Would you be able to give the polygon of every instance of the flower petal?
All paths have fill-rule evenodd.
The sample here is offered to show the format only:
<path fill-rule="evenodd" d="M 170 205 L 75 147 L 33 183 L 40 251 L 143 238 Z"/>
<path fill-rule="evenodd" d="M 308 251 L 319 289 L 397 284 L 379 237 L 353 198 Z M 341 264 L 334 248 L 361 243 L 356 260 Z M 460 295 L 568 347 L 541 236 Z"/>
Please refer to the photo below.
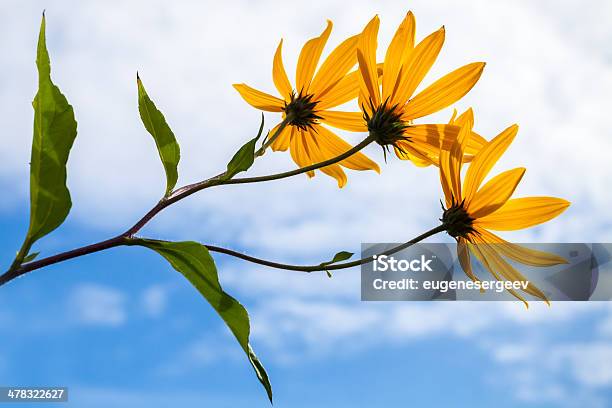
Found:
<path fill-rule="evenodd" d="M 439 161 L 439 170 L 440 180 L 444 195 L 445 199 L 445 208 L 450 208 L 457 200 L 454 195 L 452 185 L 450 174 L 451 173 L 450 166 L 450 155 L 446 154 L 441 157 Z"/>
<path fill-rule="evenodd" d="M 333 50 L 322 64 L 312 82 L 310 89 L 314 96 L 314 100 L 321 100 L 348 72 L 352 68 L 356 65 L 357 61 L 356 49 L 359 35 L 355 35 L 346 40 Z"/>
<path fill-rule="evenodd" d="M 466 65 L 444 76 L 422 91 L 409 101 L 405 107 L 407 119 L 416 119 L 436 112 L 451 105 L 457 101 L 471 90 L 481 76 L 485 63 L 478 62 Z"/>
<path fill-rule="evenodd" d="M 285 106 L 285 102 L 282 100 L 266 93 L 259 91 L 244 84 L 234 84 L 233 87 L 238 91 L 245 101 L 255 108 L 266 111 L 273 112 L 281 112 Z"/>
<path fill-rule="evenodd" d="M 308 147 L 310 157 L 314 163 L 319 163 L 331 158 L 326 156 L 321 150 L 317 142 L 319 136 L 313 133 L 311 129 L 303 133 Z M 336 179 L 338 184 L 338 187 L 341 188 L 345 186 L 347 182 L 347 177 L 345 173 L 342 169 L 339 164 L 333 164 L 318 169 L 322 172 Z"/>
<path fill-rule="evenodd" d="M 426 167 L 432 165 L 437 165 L 437 161 L 435 161 L 429 156 L 430 152 L 427 148 L 427 146 L 411 142 L 407 140 L 401 140 L 397 142 L 394 150 L 398 158 L 402 160 L 408 160 L 418 167 Z"/>
<path fill-rule="evenodd" d="M 292 87 L 289 81 L 283 64 L 282 57 L 282 48 L 283 40 L 281 39 L 278 46 L 274 56 L 273 63 L 273 80 L 276 87 L 278 91 L 283 97 L 285 101 L 289 102 L 291 97 Z"/>
<path fill-rule="evenodd" d="M 286 126 L 283 130 L 273 142 L 270 146 L 273 151 L 285 151 L 289 148 L 291 139 L 295 130 L 295 126 Z M 270 135 L 274 135 L 279 128 L 280 124 L 278 124 L 270 131 Z"/>
<path fill-rule="evenodd" d="M 358 44 L 357 55 L 359 64 L 360 80 L 360 85 L 361 93 L 366 97 L 364 101 L 368 102 L 371 100 L 376 107 L 380 104 L 380 93 L 376 60 L 377 42 L 377 36 L 380 22 L 378 16 L 375 16 L 366 26 L 360 36 Z"/>
<path fill-rule="evenodd" d="M 429 145 L 432 152 L 436 151 L 436 156 L 438 155 L 440 149 L 450 150 L 453 143 L 456 140 L 460 130 L 460 127 L 454 125 L 436 124 L 420 124 L 418 125 L 411 125 L 404 130 L 404 135 L 414 143 L 424 144 Z"/>
<path fill-rule="evenodd" d="M 438 162 L 441 169 L 441 174 L 445 177 L 441 180 L 447 185 L 443 185 L 448 208 L 457 203 L 461 202 L 462 195 L 461 190 L 460 175 L 463 158 L 463 147 L 465 138 L 469 133 L 469 128 L 463 127 L 460 132 L 461 139 L 458 138 L 452 145 L 450 149 L 451 150 L 442 148 L 439 151 L 439 157 Z M 446 194 L 447 190 L 450 192 L 450 196 Z"/>
<path fill-rule="evenodd" d="M 526 168 L 516 168 L 501 173 L 490 180 L 478 191 L 467 207 L 468 212 L 472 218 L 478 219 L 492 213 L 504 205 L 512 195 L 523 176 L 525 172 Z"/>
<path fill-rule="evenodd" d="M 540 224 L 550 220 L 561 214 L 571 204 L 567 201 L 559 198 L 551 197 L 528 197 L 508 200 L 503 206 L 493 213 L 477 220 L 475 222 L 479 227 L 495 230 L 507 231 L 512 230 L 519 230 Z"/>
<path fill-rule="evenodd" d="M 472 160 L 474 155 L 478 153 L 488 142 L 480 135 L 472 130 L 471 134 L 467 141 L 464 158 L 464 162 L 468 162 Z M 462 126 L 465 125 L 467 120 L 471 118 L 472 126 L 473 128 L 474 116 L 472 108 L 470 108 L 461 114 L 462 115 L 457 116 L 457 111 L 458 110 L 454 109 L 453 114 L 449 122 L 450 125 Z"/>
<path fill-rule="evenodd" d="M 410 98 L 429 70 L 437 58 L 438 55 L 444 42 L 445 34 L 444 26 L 441 29 L 431 34 L 420 42 L 409 54 L 402 66 L 399 81 L 399 85 L 392 99 L 397 103 L 404 103 Z"/>
<path fill-rule="evenodd" d="M 523 275 L 519 272 L 499 255 L 499 253 L 495 250 L 495 246 L 487 243 L 483 240 L 478 238 L 473 246 L 478 248 L 485 261 L 485 265 L 490 272 L 500 281 L 499 274 L 506 280 L 513 282 L 527 282 L 527 286 L 524 292 L 541 299 L 549 303 L 548 299 L 544 293 L 534 285 Z M 512 290 L 509 290 L 514 296 L 526 303 L 525 299 Z"/>
<path fill-rule="evenodd" d="M 459 133 L 460 127 L 454 125 L 432 124 L 424 124 L 422 125 L 414 125 L 409 127 L 404 131 L 404 135 L 408 137 L 415 148 L 427 155 L 434 164 L 438 164 L 441 150 L 451 151 L 450 150 Z M 463 162 L 467 163 L 473 159 L 473 155 L 481 149 L 479 142 L 474 143 L 470 137 L 474 135 L 473 131 L 471 135 L 467 140 L 464 146 L 464 151 Z"/>
<path fill-rule="evenodd" d="M 512 142 L 518 131 L 518 125 L 512 125 L 503 131 L 486 145 L 473 159 L 467 171 L 465 180 L 463 185 L 464 197 L 468 206 L 470 201 L 473 199 L 476 192 L 482 182 L 488 174 L 491 169 Z"/>
<path fill-rule="evenodd" d="M 503 280 L 493 263 L 489 261 L 487 253 L 483 250 L 484 244 L 477 244 L 469 243 L 468 246 L 470 252 L 473 253 L 480 263 L 493 275 L 496 280 L 501 281 Z M 528 308 L 528 304 L 525 299 L 514 290 L 510 289 L 508 292 L 524 303 Z"/>
<path fill-rule="evenodd" d="M 368 132 L 367 125 L 363 117 L 363 113 L 359 112 L 323 111 L 318 111 L 317 114 L 321 117 L 321 121 L 328 125 L 341 129 L 356 132 Z"/>
<path fill-rule="evenodd" d="M 346 75 L 341 79 L 322 96 L 317 105 L 317 109 L 321 109 L 323 110 L 335 107 L 350 101 L 358 96 L 360 88 L 360 72 L 357 70 Z"/>
<path fill-rule="evenodd" d="M 290 140 L 290 153 L 292 158 L 299 168 L 302 168 L 311 165 L 313 163 L 309 155 L 309 152 L 307 148 L 307 141 L 304 134 L 303 130 L 295 130 Z M 306 173 L 310 178 L 314 177 L 314 171 L 310 171 Z"/>
<path fill-rule="evenodd" d="M 316 126 L 315 128 L 318 133 L 317 138 L 318 145 L 327 159 L 338 156 L 353 148 L 354 147 L 323 126 Z M 358 152 L 343 160 L 338 164 L 353 170 L 373 170 L 380 173 L 380 169 L 378 165 L 361 152 Z"/>
<path fill-rule="evenodd" d="M 397 30 L 387 50 L 384 62 L 384 74 L 382 80 L 382 97 L 383 101 L 391 97 L 398 85 L 399 74 L 402 62 L 407 58 L 407 54 L 413 50 L 414 46 L 415 27 L 416 25 L 414 15 L 409 11 Z M 391 106 L 398 102 L 390 100 Z M 404 103 L 404 100 L 399 103 Z"/>
<path fill-rule="evenodd" d="M 449 153 L 450 182 L 454 193 L 458 200 L 462 197 L 461 184 L 461 171 L 465 149 L 471 135 L 474 119 L 472 110 L 468 109 L 465 116 L 465 120 L 460 122 L 462 125 L 456 139 L 450 149 Z M 440 154 L 446 154 L 446 150 L 442 148 Z"/>
<path fill-rule="evenodd" d="M 473 272 L 471 266 L 470 254 L 469 252 L 467 243 L 465 239 L 460 237 L 457 244 L 457 251 L 458 259 L 463 270 L 469 278 L 473 281 L 481 281 Z"/>
<path fill-rule="evenodd" d="M 472 131 L 466 146 L 466 150 L 465 153 L 472 155 L 469 159 L 470 162 L 473 158 L 473 155 L 479 153 L 488 143 L 489 142 L 476 132 Z M 465 156 L 463 160 L 466 160 Z"/>
<path fill-rule="evenodd" d="M 333 24 L 329 19 L 327 22 L 327 26 L 321 35 L 306 42 L 301 51 L 298 60 L 296 72 L 296 81 L 297 93 L 301 92 L 308 93 L 309 87 L 320 58 L 324 47 L 329 37 Z"/>
<path fill-rule="evenodd" d="M 478 228 L 478 232 L 485 242 L 494 244 L 495 250 L 502 255 L 515 261 L 527 265 L 540 267 L 547 266 L 551 266 L 569 263 L 566 259 L 558 255 L 542 251 L 532 249 L 506 241 L 500 237 L 482 228 Z"/>

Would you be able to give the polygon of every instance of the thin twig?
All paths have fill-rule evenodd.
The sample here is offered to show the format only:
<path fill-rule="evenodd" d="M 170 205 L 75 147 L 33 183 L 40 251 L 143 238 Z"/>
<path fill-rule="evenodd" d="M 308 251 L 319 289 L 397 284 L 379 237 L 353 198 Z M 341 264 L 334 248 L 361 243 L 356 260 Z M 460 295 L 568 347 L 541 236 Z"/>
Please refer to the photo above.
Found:
<path fill-rule="evenodd" d="M 221 253 L 251 262 L 273 268 L 310 273 L 311 272 L 335 270 L 344 269 L 362 265 L 372 262 L 374 258 L 371 256 L 349 262 L 326 265 L 315 265 L 307 266 L 286 264 L 269 261 L 251 256 L 226 248 L 210 245 L 205 245 L 209 251 Z M 377 255 L 377 256 L 393 254 L 409 247 L 429 237 L 446 230 L 446 226 L 442 224 L 418 236 L 413 239 L 402 244 L 394 247 Z"/>

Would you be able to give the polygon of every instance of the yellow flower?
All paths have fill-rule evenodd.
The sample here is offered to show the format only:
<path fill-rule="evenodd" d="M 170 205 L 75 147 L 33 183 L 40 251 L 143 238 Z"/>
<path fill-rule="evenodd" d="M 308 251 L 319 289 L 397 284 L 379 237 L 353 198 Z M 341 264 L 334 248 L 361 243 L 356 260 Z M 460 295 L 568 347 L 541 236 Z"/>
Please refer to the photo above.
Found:
<path fill-rule="evenodd" d="M 492 178 L 481 187 L 491 169 L 512 142 L 518 131 L 518 125 L 511 125 L 488 143 L 473 159 L 465 175 L 465 180 L 461 184 L 461 170 L 466 146 L 470 137 L 473 124 L 473 112 L 469 110 L 464 114 L 465 122 L 451 148 L 440 152 L 440 178 L 445 197 L 445 207 L 442 220 L 447 226 L 447 232 L 457 240 L 459 261 L 466 274 L 473 280 L 478 280 L 471 270 L 470 253 L 474 254 L 496 279 L 527 282 L 526 278 L 507 262 L 506 258 L 521 264 L 533 266 L 549 266 L 566 263 L 565 259 L 556 255 L 534 250 L 508 242 L 488 230 L 506 231 L 523 229 L 549 221 L 559 215 L 571 204 L 567 200 L 551 197 L 540 197 L 510 198 L 525 172 L 525 168 L 518 168 L 504 172 Z M 547 301 L 546 296 L 530 282 L 525 289 L 526 293 Z M 524 298 L 515 291 L 509 290 L 513 295 L 527 304 Z"/>
<path fill-rule="evenodd" d="M 376 60 L 377 38 L 379 20 L 376 15 L 366 26 L 359 40 L 357 48 L 360 76 L 359 104 L 362 109 L 366 121 L 365 126 L 383 148 L 387 149 L 392 145 L 399 159 L 407 159 L 420 166 L 438 165 L 440 146 L 446 151 L 456 138 L 460 128 L 453 124 L 413 124 L 413 120 L 429 115 L 449 106 L 461 98 L 473 87 L 480 77 L 485 63 L 479 62 L 468 64 L 446 75 L 414 96 L 415 91 L 435 61 L 443 45 L 445 34 L 444 26 L 415 45 L 415 18 L 409 11 L 395 34 L 386 52 L 383 65 L 382 83 L 378 80 Z M 474 154 L 486 144 L 485 140 L 476 135 L 469 140 L 466 150 L 466 154 Z"/>
<path fill-rule="evenodd" d="M 279 44 L 273 59 L 273 80 L 281 98 L 251 88 L 245 84 L 233 84 L 247 103 L 258 109 L 271 112 L 283 112 L 283 118 L 290 116 L 289 124 L 274 141 L 270 147 L 275 151 L 285 151 L 289 149 L 293 160 L 300 168 L 330 159 L 349 150 L 353 147 L 321 124 L 346 128 L 346 121 L 353 118 L 352 113 L 328 110 L 356 98 L 359 88 L 357 71 L 349 72 L 357 63 L 356 50 L 359 35 L 350 37 L 333 50 L 316 71 L 319 60 L 332 28 L 332 22 L 328 21 L 327 26 L 321 35 L 306 42 L 301 51 L 297 64 L 295 88 L 289 81 L 283 65 L 281 53 L 282 39 Z M 339 163 L 319 169 L 336 179 L 340 188 L 347 183 L 347 178 L 341 166 L 355 170 L 370 170 L 380 171 L 378 165 L 361 153 L 357 153 Z M 269 134 L 274 135 L 280 125 L 276 125 Z M 308 177 L 313 177 L 315 172 L 311 171 Z"/>

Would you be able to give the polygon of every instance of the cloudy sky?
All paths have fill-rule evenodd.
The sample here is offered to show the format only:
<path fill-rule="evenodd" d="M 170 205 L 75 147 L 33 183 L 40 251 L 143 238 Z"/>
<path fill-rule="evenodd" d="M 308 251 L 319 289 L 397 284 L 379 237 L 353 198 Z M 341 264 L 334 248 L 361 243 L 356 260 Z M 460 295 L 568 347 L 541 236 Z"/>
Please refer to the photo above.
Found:
<path fill-rule="evenodd" d="M 41 11 L 47 9 L 47 34 L 54 79 L 75 108 L 79 134 L 70 157 L 68 183 L 75 203 L 66 224 L 38 244 L 44 255 L 103 239 L 124 229 L 155 203 L 166 186 L 153 141 L 142 127 L 136 107 L 136 70 L 173 129 L 182 147 L 179 184 L 186 184 L 218 173 L 235 150 L 256 131 L 260 115 L 240 98 L 230 84 L 242 81 L 272 93 L 271 60 L 279 39 L 284 38 L 285 65 L 291 76 L 302 43 L 323 31 L 326 19 L 334 21 L 329 47 L 360 31 L 374 14 L 381 16 L 380 47 L 382 51 L 408 9 L 416 14 L 418 39 L 445 25 L 446 45 L 424 84 L 467 62 L 487 61 L 481 81 L 455 108 L 474 107 L 477 131 L 489 139 L 514 122 L 521 125 L 518 137 L 496 169 L 524 166 L 528 169 L 516 195 L 557 195 L 574 203 L 561 217 L 546 225 L 504 236 L 517 241 L 611 242 L 612 218 L 609 213 L 612 139 L 608 121 L 612 106 L 612 31 L 610 2 L 513 1 L 509 2 L 463 1 L 368 2 L 178 1 L 1 1 L 0 6 L 0 120 L 3 136 L 0 151 L 0 223 L 1 261 L 8 266 L 27 229 L 28 167 L 32 122 L 31 100 L 36 91 L 35 48 Z M 606 303 L 538 305 L 528 309 L 513 303 L 360 303 L 358 270 L 338 271 L 331 280 L 324 275 L 300 276 L 217 257 L 222 284 L 249 308 L 253 325 L 253 344 L 271 374 L 278 406 L 460 406 L 605 407 L 612 404 L 612 307 Z M 0 385 L 69 385 L 72 405 L 81 407 L 192 406 L 268 406 L 265 397 L 238 347 L 209 307 L 183 279 L 154 254 L 128 247 L 43 269 L 0 289 Z M 437 224 L 440 193 L 437 172 L 390 159 L 380 175 L 350 172 L 348 187 L 338 191 L 334 180 L 321 175 L 252 186 L 230 186 L 202 192 L 163 213 L 142 232 L 150 237 L 220 244 L 280 261 L 317 263 L 340 250 L 358 250 L 360 242 L 401 242 Z M 254 175 L 295 167 L 288 154 L 267 154 L 250 170 Z M 431 119 L 446 122 L 453 109 L 446 109 Z M 382 165 L 382 153 L 373 146 L 367 153 Z M 272 127 L 279 117 L 268 114 L 265 126 Z M 363 135 L 345 134 L 346 139 L 356 144 Z"/>

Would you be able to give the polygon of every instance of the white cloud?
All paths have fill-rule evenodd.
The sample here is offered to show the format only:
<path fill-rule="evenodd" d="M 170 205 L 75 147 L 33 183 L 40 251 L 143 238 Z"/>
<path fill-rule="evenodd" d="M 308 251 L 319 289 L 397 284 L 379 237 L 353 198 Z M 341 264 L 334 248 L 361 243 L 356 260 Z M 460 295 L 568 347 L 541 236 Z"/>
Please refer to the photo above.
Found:
<path fill-rule="evenodd" d="M 93 284 L 81 284 L 73 289 L 69 299 L 68 308 L 70 315 L 74 318 L 76 322 L 84 325 L 117 326 L 122 325 L 127 320 L 127 314 L 125 308 L 125 297 L 122 292 L 110 287 Z"/>
<path fill-rule="evenodd" d="M 161 316 L 167 307 L 168 297 L 167 288 L 161 285 L 152 285 L 144 290 L 141 295 L 141 306 L 145 314 L 151 317 L 157 317 Z"/>
<path fill-rule="evenodd" d="M 599 387 L 612 388 L 612 345 L 606 342 L 596 342 L 586 343 L 571 343 L 567 345 L 555 347 L 552 351 L 546 351 L 561 369 L 569 367 L 575 379 L 584 385 L 592 387 Z"/>
<path fill-rule="evenodd" d="M 199 369 L 203 366 L 220 361 L 237 361 L 244 362 L 245 358 L 243 352 L 230 334 L 224 326 L 217 332 L 204 334 L 180 348 L 176 355 L 172 357 L 169 361 L 162 362 L 157 369 L 157 373 L 163 376 L 179 376 Z"/>
<path fill-rule="evenodd" d="M 495 332 L 507 333 L 531 329 L 543 333 L 555 330 L 564 325 L 601 310 L 601 306 L 589 304 L 581 305 L 559 302 L 550 307 L 538 302 L 532 302 L 528 311 L 518 302 L 483 303 L 479 302 L 363 302 L 283 296 L 267 297 L 250 309 L 253 325 L 253 335 L 256 341 L 274 349 L 276 358 L 283 362 L 294 361 L 289 357 L 295 357 L 294 348 L 300 349 L 299 357 L 309 356 L 320 357 L 339 350 L 343 352 L 359 350 L 374 344 L 405 344 L 419 339 L 437 337 L 476 338 L 489 349 L 488 341 Z M 527 354 L 526 350 L 506 350 L 494 353 L 494 358 L 503 361 L 513 361 Z M 347 349 L 347 342 L 355 349 Z"/>
<path fill-rule="evenodd" d="M 606 316 L 605 315 L 603 319 L 601 319 L 598 325 L 598 332 L 604 336 L 611 337 L 612 337 L 612 306 L 611 304 L 608 308 L 608 312 Z"/>
<path fill-rule="evenodd" d="M 549 338 L 548 341 L 528 344 L 496 345 L 498 349 L 494 353 L 504 369 L 503 373 L 496 373 L 505 386 L 514 388 L 517 399 L 535 403 L 552 403 L 561 407 L 579 407 L 583 406 L 606 407 L 605 392 L 612 387 L 612 349 L 609 344 L 597 341 L 585 342 L 563 342 L 559 344 Z"/>
<path fill-rule="evenodd" d="M 529 344 L 509 344 L 503 345 L 494 345 L 493 355 L 495 359 L 499 362 L 504 363 L 510 363 L 519 361 L 523 361 L 529 359 L 533 357 L 535 352 L 533 345 Z"/>

